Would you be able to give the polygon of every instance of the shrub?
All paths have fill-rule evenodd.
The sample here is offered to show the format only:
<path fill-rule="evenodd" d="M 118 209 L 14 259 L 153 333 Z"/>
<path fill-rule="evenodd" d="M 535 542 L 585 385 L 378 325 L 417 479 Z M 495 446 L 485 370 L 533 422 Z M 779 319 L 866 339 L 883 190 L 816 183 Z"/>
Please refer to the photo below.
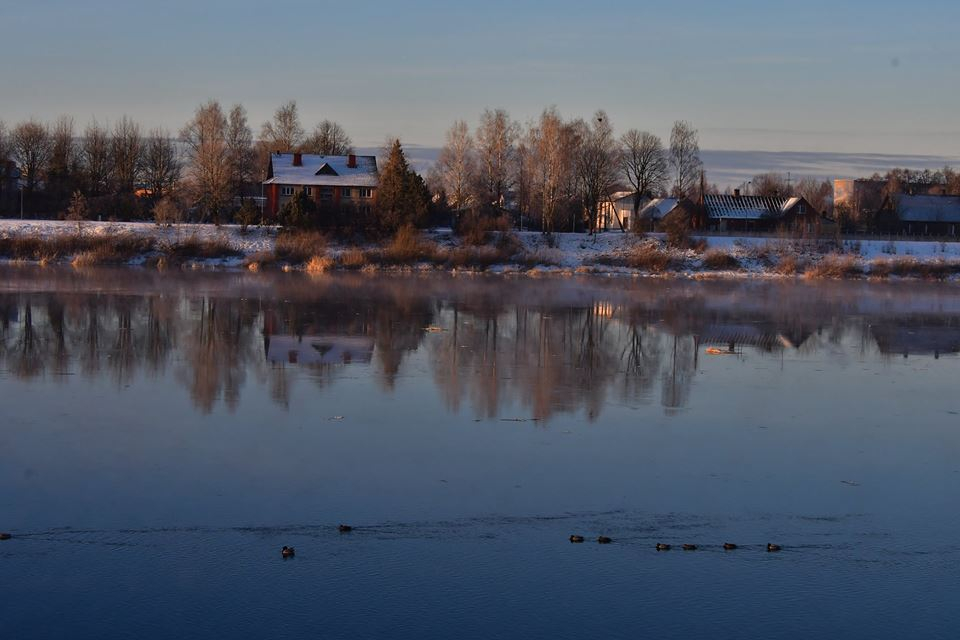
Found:
<path fill-rule="evenodd" d="M 511 226 L 509 219 L 506 215 L 495 216 L 485 215 L 471 211 L 462 216 L 455 227 L 455 231 L 461 238 L 464 244 L 478 246 L 488 243 L 494 234 L 504 235 L 510 232 Z"/>
<path fill-rule="evenodd" d="M 276 262 L 276 256 L 274 252 L 268 251 L 261 251 L 248 256 L 244 262 L 244 266 L 251 271 L 255 272 L 268 267 L 273 266 Z"/>
<path fill-rule="evenodd" d="M 706 252 L 703 257 L 703 263 L 704 267 L 713 270 L 733 270 L 741 268 L 740 261 L 730 253 L 721 249 L 713 249 Z"/>
<path fill-rule="evenodd" d="M 405 225 L 399 229 L 390 242 L 380 253 L 382 261 L 389 264 L 411 264 L 422 261 L 432 261 L 438 256 L 438 248 L 434 242 L 423 239 L 419 231 L 411 225 Z"/>
<path fill-rule="evenodd" d="M 222 238 L 206 239 L 200 239 L 195 236 L 179 242 L 165 245 L 160 249 L 170 261 L 182 261 L 192 259 L 215 259 L 240 256 L 241 252 L 231 246 L 227 240 Z"/>
<path fill-rule="evenodd" d="M 368 264 L 367 256 L 365 252 L 359 249 L 349 249 L 340 254 L 338 258 L 338 262 L 341 267 L 345 269 L 361 269 Z"/>
<path fill-rule="evenodd" d="M 643 243 L 622 254 L 601 256 L 596 259 L 596 263 L 611 266 L 623 266 L 655 273 L 662 273 L 674 266 L 674 259 L 670 253 L 651 243 Z"/>
<path fill-rule="evenodd" d="M 323 233 L 302 231 L 298 232 L 282 232 L 276 239 L 275 248 L 276 258 L 295 264 L 304 263 L 315 256 L 324 254 L 327 244 L 327 238 Z"/>
<path fill-rule="evenodd" d="M 173 198 L 169 197 L 165 197 L 155 204 L 152 211 L 155 221 L 158 226 L 170 226 L 181 221 L 182 215 L 181 209 Z"/>
<path fill-rule="evenodd" d="M 785 254 L 773 266 L 773 271 L 778 274 L 783 275 L 795 275 L 803 270 L 805 264 L 793 254 Z"/>
<path fill-rule="evenodd" d="M 242 205 L 235 215 L 235 219 L 240 225 L 241 232 L 246 232 L 249 226 L 257 223 L 261 216 L 259 208 L 249 199 L 245 199 Z"/>
<path fill-rule="evenodd" d="M 863 270 L 855 257 L 851 255 L 828 254 L 805 272 L 805 276 L 809 278 L 836 278 L 853 277 L 862 275 Z"/>
<path fill-rule="evenodd" d="M 325 273 L 334 267 L 334 260 L 328 256 L 314 256 L 307 261 L 305 267 L 307 272 L 313 274 Z"/>

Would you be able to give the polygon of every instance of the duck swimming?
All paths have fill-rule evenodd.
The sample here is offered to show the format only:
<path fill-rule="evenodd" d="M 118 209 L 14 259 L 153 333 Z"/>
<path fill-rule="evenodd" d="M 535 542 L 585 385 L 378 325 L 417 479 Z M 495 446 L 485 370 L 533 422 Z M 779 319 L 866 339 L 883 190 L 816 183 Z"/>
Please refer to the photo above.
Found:
<path fill-rule="evenodd" d="M 293 547 L 283 546 L 281 550 L 281 556 L 284 558 L 290 558 L 295 556 L 295 552 Z"/>
<path fill-rule="evenodd" d="M 584 536 L 580 535 L 570 535 L 569 539 L 571 543 L 580 543 L 584 542 Z"/>
<path fill-rule="evenodd" d="M 729 543 L 723 543 L 723 549 L 728 550 L 734 550 L 738 548 L 736 544 L 727 542 Z"/>
<path fill-rule="evenodd" d="M 0 540 L 8 540 L 12 538 L 12 535 L 9 533 L 7 533 L 3 532 L 5 533 L 0 533 Z"/>
<path fill-rule="evenodd" d="M 781 550 L 782 548 L 779 544 L 768 543 L 767 546 L 767 551 L 770 552 L 776 552 Z"/>
<path fill-rule="evenodd" d="M 697 545 L 693 544 L 682 544 L 682 549 L 686 551 L 690 551 L 697 550 Z"/>
<path fill-rule="evenodd" d="M 659 551 L 669 551 L 671 548 L 671 544 L 657 543 L 656 546 L 656 550 Z"/>
<path fill-rule="evenodd" d="M 341 524 L 337 526 L 340 533 L 345 533 L 353 531 L 353 527 L 349 525 Z"/>
<path fill-rule="evenodd" d="M 600 535 L 597 540 L 599 544 L 608 544 L 612 542 L 612 539 L 609 537 Z"/>

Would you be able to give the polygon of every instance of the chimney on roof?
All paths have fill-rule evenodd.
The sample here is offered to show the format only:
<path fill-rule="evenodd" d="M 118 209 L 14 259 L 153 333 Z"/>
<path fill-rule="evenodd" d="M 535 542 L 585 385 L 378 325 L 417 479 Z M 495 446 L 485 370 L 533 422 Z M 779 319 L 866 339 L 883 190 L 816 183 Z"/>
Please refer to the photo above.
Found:
<path fill-rule="evenodd" d="M 357 166 L 356 155 L 351 153 L 348 156 L 347 168 L 356 168 Z"/>
<path fill-rule="evenodd" d="M 739 188 L 735 188 L 734 191 L 734 197 L 738 198 L 741 196 L 741 192 Z"/>
<path fill-rule="evenodd" d="M 293 166 L 298 166 L 296 167 L 302 166 L 302 153 L 296 152 L 293 155 Z"/>

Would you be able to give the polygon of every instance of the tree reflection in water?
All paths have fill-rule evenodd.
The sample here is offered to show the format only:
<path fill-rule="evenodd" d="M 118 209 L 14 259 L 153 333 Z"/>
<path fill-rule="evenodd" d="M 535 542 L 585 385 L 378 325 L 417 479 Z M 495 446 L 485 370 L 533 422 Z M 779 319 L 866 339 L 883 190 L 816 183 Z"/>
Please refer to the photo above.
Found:
<path fill-rule="evenodd" d="M 468 409 L 481 418 L 497 418 L 506 408 L 543 421 L 558 413 L 580 413 L 592 421 L 607 403 L 646 404 L 658 401 L 669 415 L 689 404 L 701 357 L 709 347 L 728 354 L 825 354 L 842 362 L 865 356 L 941 355 L 960 352 L 960 293 L 948 285 L 844 283 L 551 280 L 478 278 L 337 276 L 314 279 L 292 275 L 178 274 L 137 278 L 138 271 L 79 274 L 50 270 L 12 269 L 0 299 L 0 364 L 5 374 L 22 379 L 67 376 L 108 377 L 121 388 L 139 376 L 175 376 L 200 412 L 211 412 L 220 404 L 233 412 L 247 384 L 261 385 L 276 404 L 288 406 L 297 376 L 327 388 L 352 367 L 362 367 L 377 379 L 384 393 L 393 393 L 411 355 L 418 353 L 429 363 L 432 379 L 450 412 Z"/>

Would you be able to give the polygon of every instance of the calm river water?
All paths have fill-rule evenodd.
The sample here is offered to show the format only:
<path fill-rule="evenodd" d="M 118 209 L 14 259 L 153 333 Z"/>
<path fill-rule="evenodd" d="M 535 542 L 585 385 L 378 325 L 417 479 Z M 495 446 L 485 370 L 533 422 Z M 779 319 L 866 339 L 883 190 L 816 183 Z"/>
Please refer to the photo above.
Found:
<path fill-rule="evenodd" d="M 0 528 L 14 536 L 0 543 L 0 637 L 5 638 L 821 638 L 956 638 L 960 630 L 960 388 L 960 287 L 941 284 L 382 276 L 329 276 L 116 270 L 92 272 L 7 266 L 0 270 Z M 281 560 L 282 545 L 295 546 L 296 558 Z M 655 552 L 657 541 L 674 545 L 670 552 Z"/>

